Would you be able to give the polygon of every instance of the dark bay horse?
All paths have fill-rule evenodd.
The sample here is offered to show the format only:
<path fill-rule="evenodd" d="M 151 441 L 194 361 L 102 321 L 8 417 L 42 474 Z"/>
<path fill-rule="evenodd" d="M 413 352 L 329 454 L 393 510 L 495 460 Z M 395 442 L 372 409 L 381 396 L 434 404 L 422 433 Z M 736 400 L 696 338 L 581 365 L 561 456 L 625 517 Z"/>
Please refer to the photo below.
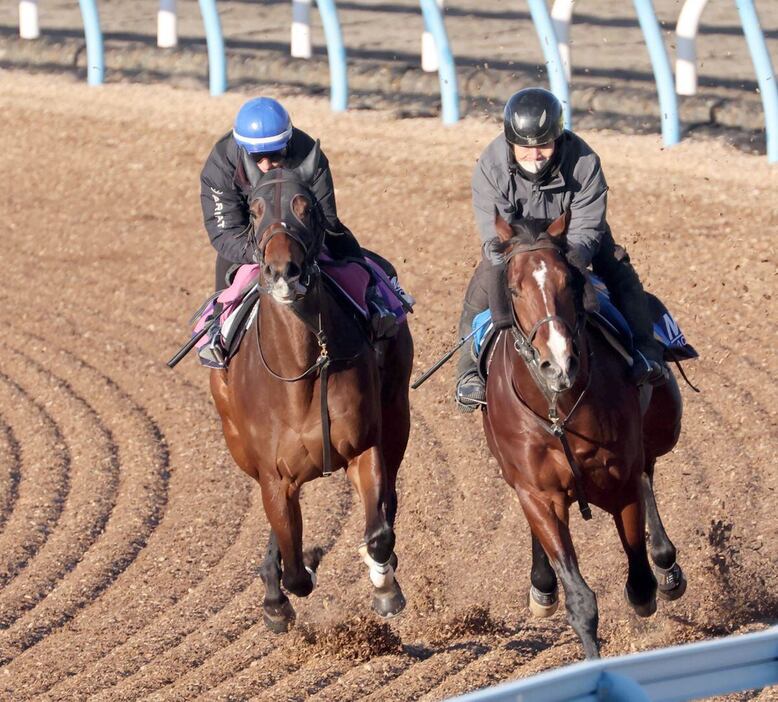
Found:
<path fill-rule="evenodd" d="M 308 596 L 314 588 L 321 550 L 303 552 L 300 490 L 304 484 L 323 475 L 326 468 L 345 469 L 364 506 L 366 524 L 360 554 L 368 566 L 373 588 L 373 609 L 384 618 L 400 613 L 406 602 L 394 574 L 396 567 L 394 523 L 397 506 L 395 481 L 406 447 L 410 429 L 408 387 L 413 358 L 413 342 L 406 322 L 393 338 L 373 345 L 347 311 L 336 302 L 324 284 L 316 260 L 325 235 L 308 185 L 321 153 L 318 144 L 296 169 L 278 168 L 263 174 L 247 156 L 242 162 L 250 182 L 251 240 L 260 269 L 261 297 L 256 315 L 228 369 L 211 371 L 211 391 L 221 418 L 226 443 L 237 465 L 260 484 L 263 504 L 272 531 L 260 573 L 265 585 L 264 620 L 273 631 L 285 632 L 296 617 L 283 589 L 297 596 Z"/>
<path fill-rule="evenodd" d="M 583 303 L 586 282 L 582 273 L 569 265 L 564 257 L 567 220 L 564 215 L 551 223 L 525 220 L 511 226 L 498 217 L 497 228 L 508 263 L 506 277 L 514 319 L 513 327 L 500 332 L 491 354 L 483 419 L 487 440 L 508 484 L 515 490 L 531 529 L 533 557 L 529 603 L 533 615 L 550 616 L 557 608 L 557 576 L 564 587 L 568 621 L 579 636 L 587 658 L 599 656 L 597 599 L 580 574 L 569 526 L 569 507 L 577 498 L 586 517 L 587 500 L 612 515 L 629 564 L 624 596 L 639 616 L 649 616 L 656 611 L 657 584 L 663 599 L 678 599 L 687 585 L 676 559 L 676 552 L 661 523 L 653 492 L 653 475 L 656 458 L 669 452 L 679 439 L 682 409 L 681 396 L 675 379 L 645 395 L 628 380 L 625 362 L 595 329 L 586 324 Z M 646 545 L 647 519 L 654 571 L 649 566 Z"/>

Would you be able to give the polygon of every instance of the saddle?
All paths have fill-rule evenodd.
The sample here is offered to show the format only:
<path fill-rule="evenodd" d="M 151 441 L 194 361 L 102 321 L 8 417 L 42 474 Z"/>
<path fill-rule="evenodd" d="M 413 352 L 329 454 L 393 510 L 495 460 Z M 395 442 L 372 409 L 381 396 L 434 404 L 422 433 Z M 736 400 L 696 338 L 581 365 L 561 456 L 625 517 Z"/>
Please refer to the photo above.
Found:
<path fill-rule="evenodd" d="M 587 312 L 587 323 L 597 329 L 603 337 L 618 353 L 631 362 L 634 349 L 632 332 L 626 320 L 610 299 L 610 294 L 601 279 L 590 273 L 591 281 L 596 292 L 599 309 L 593 312 Z M 664 347 L 664 357 L 666 361 L 679 361 L 697 358 L 699 354 L 687 341 L 678 323 L 659 298 L 650 293 L 646 293 L 653 324 L 654 338 Z M 477 315 L 473 321 L 472 353 L 478 362 L 479 373 L 485 381 L 487 374 L 490 349 L 500 329 L 492 323 L 491 311 L 487 309 Z"/>
<path fill-rule="evenodd" d="M 202 365 L 212 368 L 226 368 L 230 359 L 234 356 L 246 331 L 256 316 L 260 294 L 259 279 L 259 264 L 244 264 L 231 273 L 231 285 L 207 299 L 189 322 L 194 324 L 193 336 L 208 326 L 208 330 L 196 345 L 199 359 Z M 367 255 L 361 260 L 350 259 L 346 261 L 333 260 L 325 250 L 318 259 L 324 284 L 339 304 L 343 306 L 363 329 L 365 335 L 372 341 L 369 322 L 371 315 L 368 290 L 375 285 L 379 303 L 394 316 L 398 325 L 405 321 L 407 313 L 412 311 L 413 298 L 400 287 L 395 276 L 390 278 L 384 266 L 394 273 L 392 266 L 380 259 L 380 263 Z"/>

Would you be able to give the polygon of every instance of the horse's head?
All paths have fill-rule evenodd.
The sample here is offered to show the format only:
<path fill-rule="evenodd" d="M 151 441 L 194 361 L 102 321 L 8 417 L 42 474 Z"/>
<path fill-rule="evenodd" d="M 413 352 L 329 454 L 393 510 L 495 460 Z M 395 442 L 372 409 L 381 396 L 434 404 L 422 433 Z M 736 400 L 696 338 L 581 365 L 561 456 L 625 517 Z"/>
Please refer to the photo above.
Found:
<path fill-rule="evenodd" d="M 318 215 L 317 203 L 308 185 L 316 171 L 320 155 L 318 140 L 304 161 L 295 168 L 277 167 L 263 174 L 249 155 L 243 152 L 243 165 L 251 186 L 249 201 L 251 220 L 250 244 L 254 246 L 254 258 L 260 266 L 262 282 L 274 299 L 282 304 L 289 304 L 305 295 L 317 271 L 316 258 L 322 246 L 324 231 Z"/>
<path fill-rule="evenodd" d="M 565 236 L 569 217 L 564 215 L 553 221 L 524 219 L 511 226 L 497 215 L 496 226 L 507 262 L 507 283 L 514 313 L 516 345 L 547 392 L 560 394 L 574 385 L 579 366 L 579 352 L 577 340 L 583 319 L 582 295 L 584 282 L 582 274 L 568 263 L 565 257 L 566 245 Z"/>

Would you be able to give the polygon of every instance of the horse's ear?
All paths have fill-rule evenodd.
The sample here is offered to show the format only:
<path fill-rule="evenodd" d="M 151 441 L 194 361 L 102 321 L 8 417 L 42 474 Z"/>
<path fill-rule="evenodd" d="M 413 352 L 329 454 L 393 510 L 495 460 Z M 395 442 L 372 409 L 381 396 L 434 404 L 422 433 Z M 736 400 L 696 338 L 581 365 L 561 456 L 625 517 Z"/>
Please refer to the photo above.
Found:
<path fill-rule="evenodd" d="M 256 188 L 262 175 L 262 173 L 256 163 L 247 151 L 241 147 L 240 149 L 243 166 L 246 175 L 252 188 Z"/>
<path fill-rule="evenodd" d="M 558 218 L 553 221 L 549 226 L 546 233 L 553 237 L 563 236 L 566 232 L 570 221 L 570 211 L 567 210 Z"/>
<path fill-rule="evenodd" d="M 501 241 L 506 242 L 512 238 L 514 234 L 513 230 L 506 220 L 500 215 L 495 207 L 495 228 Z"/>
<path fill-rule="evenodd" d="M 317 171 L 321 154 L 320 141 L 317 139 L 313 147 L 302 163 L 294 169 L 297 173 L 302 181 L 306 183 L 310 183 Z"/>

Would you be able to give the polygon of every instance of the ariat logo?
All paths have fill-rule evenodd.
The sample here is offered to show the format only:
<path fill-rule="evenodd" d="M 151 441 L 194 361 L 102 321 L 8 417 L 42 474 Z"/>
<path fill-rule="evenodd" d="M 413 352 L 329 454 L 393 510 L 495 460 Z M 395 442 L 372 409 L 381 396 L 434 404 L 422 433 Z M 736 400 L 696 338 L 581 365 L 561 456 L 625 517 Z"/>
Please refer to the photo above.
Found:
<path fill-rule="evenodd" d="M 224 206 L 219 196 L 223 195 L 223 191 L 220 191 L 213 188 L 210 188 L 215 206 L 214 213 L 218 228 L 225 228 L 225 221 L 223 213 Z"/>

